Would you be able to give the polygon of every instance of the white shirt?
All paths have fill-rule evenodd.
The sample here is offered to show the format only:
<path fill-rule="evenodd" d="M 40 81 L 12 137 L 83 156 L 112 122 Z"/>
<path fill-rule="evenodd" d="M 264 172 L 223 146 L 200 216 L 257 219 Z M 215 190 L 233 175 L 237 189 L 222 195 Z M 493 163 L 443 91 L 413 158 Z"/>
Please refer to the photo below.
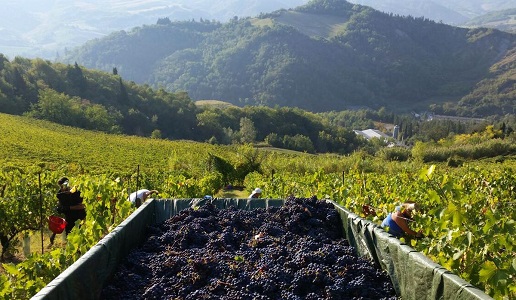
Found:
<path fill-rule="evenodd" d="M 128 200 L 134 204 L 135 204 L 135 202 L 136 198 L 140 198 L 142 200 L 142 204 L 145 199 L 144 198 L 144 194 L 148 192 L 151 192 L 147 189 L 142 189 L 135 192 L 131 193 Z"/>

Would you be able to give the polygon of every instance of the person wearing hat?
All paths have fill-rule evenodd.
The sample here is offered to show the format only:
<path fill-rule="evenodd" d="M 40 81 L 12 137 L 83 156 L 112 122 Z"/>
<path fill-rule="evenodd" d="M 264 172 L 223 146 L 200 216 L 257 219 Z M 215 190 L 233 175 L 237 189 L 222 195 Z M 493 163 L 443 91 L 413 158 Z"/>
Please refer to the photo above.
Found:
<path fill-rule="evenodd" d="M 83 203 L 83 199 L 80 192 L 75 187 L 71 188 L 69 186 L 69 181 L 67 177 L 63 177 L 58 180 L 59 190 L 56 195 L 58 199 L 59 203 L 57 211 L 65 215 L 65 219 L 67 223 L 65 230 L 66 234 L 70 233 L 75 224 L 76 220 L 84 220 L 86 216 L 85 206 Z"/>
<path fill-rule="evenodd" d="M 248 198 L 261 198 L 262 190 L 259 188 L 255 188 L 251 194 L 250 194 Z"/>
<path fill-rule="evenodd" d="M 131 193 L 128 199 L 134 205 L 138 208 L 142 203 L 146 201 L 146 200 L 150 195 L 154 193 L 158 194 L 159 192 L 156 190 L 141 189 L 137 191 L 132 193 Z"/>
<path fill-rule="evenodd" d="M 382 221 L 381 227 L 387 230 L 391 234 L 398 238 L 405 236 L 410 236 L 418 238 L 422 237 L 422 233 L 413 230 L 408 226 L 409 222 L 413 221 L 412 216 L 412 212 L 418 209 L 418 205 L 412 201 L 408 201 L 399 206 L 396 207 L 396 211 L 388 214 L 386 218 Z"/>

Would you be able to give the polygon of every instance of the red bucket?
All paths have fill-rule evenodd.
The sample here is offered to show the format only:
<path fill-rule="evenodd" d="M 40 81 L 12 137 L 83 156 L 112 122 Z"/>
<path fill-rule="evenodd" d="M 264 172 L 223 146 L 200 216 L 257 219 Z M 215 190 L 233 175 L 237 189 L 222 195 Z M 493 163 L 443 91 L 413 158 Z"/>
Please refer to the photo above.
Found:
<path fill-rule="evenodd" d="M 50 216 L 48 220 L 49 229 L 54 233 L 59 234 L 63 232 L 67 224 L 67 223 L 63 218 L 56 216 Z"/>

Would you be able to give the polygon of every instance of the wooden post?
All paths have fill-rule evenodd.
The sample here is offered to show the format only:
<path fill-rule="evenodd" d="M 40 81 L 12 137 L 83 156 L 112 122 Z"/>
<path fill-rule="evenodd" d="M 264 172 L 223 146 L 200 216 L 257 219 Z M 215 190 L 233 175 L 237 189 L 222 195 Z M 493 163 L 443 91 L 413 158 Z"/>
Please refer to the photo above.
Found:
<path fill-rule="evenodd" d="M 24 233 L 23 242 L 23 249 L 24 255 L 26 258 L 29 257 L 30 253 L 31 253 L 30 244 L 30 234 L 26 232 Z"/>
<path fill-rule="evenodd" d="M 41 234 L 41 252 L 43 255 L 44 251 L 44 240 L 43 223 L 44 225 L 43 218 L 43 201 L 41 183 L 41 173 L 38 173 L 39 192 L 40 204 L 40 224 L 41 230 L 40 228 Z"/>
<path fill-rule="evenodd" d="M 140 190 L 139 189 L 139 177 L 140 167 L 138 164 L 137 168 L 137 172 L 136 185 L 136 191 Z"/>

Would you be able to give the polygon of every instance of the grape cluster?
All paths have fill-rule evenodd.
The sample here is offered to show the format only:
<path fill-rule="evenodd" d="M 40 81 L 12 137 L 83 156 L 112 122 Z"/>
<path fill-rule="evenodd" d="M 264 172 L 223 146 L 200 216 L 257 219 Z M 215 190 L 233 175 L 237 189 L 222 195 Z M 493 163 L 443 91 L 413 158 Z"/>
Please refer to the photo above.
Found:
<path fill-rule="evenodd" d="M 387 274 L 376 268 L 371 262 L 356 255 L 354 250 L 343 237 L 342 227 L 339 215 L 332 204 L 312 198 L 301 198 L 289 197 L 283 207 L 260 208 L 249 211 L 234 208 L 218 209 L 209 203 L 197 209 L 187 208 L 163 223 L 148 227 L 148 238 L 142 246 L 132 251 L 118 267 L 115 273 L 102 290 L 100 299 L 283 299 L 397 299 L 393 286 Z"/>

